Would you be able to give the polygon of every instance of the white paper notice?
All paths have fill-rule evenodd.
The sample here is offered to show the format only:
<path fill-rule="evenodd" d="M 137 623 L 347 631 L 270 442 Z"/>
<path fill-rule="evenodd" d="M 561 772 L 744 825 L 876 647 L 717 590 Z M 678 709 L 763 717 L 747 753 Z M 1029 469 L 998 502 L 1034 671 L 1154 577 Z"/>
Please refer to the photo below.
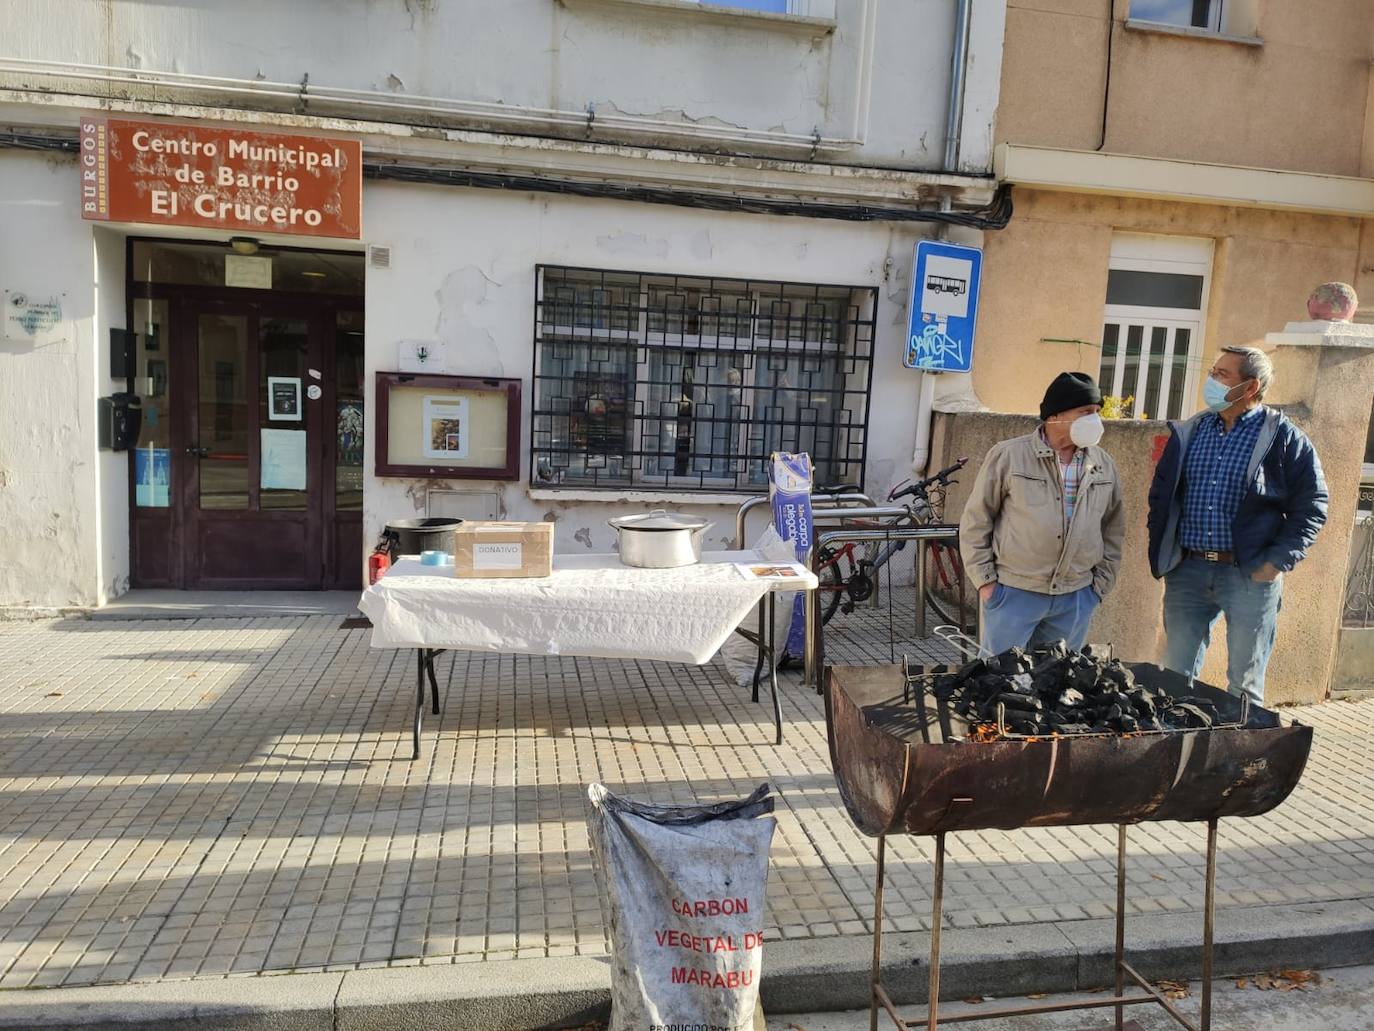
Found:
<path fill-rule="evenodd" d="M 473 543 L 473 569 L 502 570 L 519 569 L 522 564 L 522 544 L 518 542 L 503 542 L 499 543 Z"/>
<path fill-rule="evenodd" d="M 424 453 L 426 457 L 445 459 L 466 459 L 469 452 L 468 397 L 424 396 L 423 415 Z"/>
<path fill-rule="evenodd" d="M 261 429 L 261 461 L 260 486 L 265 489 L 303 490 L 307 487 L 306 432 L 301 430 Z"/>
<path fill-rule="evenodd" d="M 270 289 L 272 284 L 272 259 L 268 257 L 260 257 L 229 254 L 225 256 L 225 285 L 229 287 L 266 289 Z"/>

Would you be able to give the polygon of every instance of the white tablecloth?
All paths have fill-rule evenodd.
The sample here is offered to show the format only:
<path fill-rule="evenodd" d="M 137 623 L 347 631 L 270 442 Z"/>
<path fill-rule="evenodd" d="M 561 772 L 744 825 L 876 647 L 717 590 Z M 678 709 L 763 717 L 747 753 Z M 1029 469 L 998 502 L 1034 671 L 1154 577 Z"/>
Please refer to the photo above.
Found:
<path fill-rule="evenodd" d="M 745 578 L 736 564 L 762 562 L 756 552 L 705 552 L 699 564 L 669 569 L 646 569 L 623 566 L 615 554 L 556 556 L 551 578 L 470 579 L 453 577 L 451 567 L 424 566 L 415 558 L 401 558 L 380 581 L 363 592 L 358 608 L 373 622 L 372 646 L 388 648 L 445 648 L 510 653 L 648 659 L 702 664 L 708 662 L 757 602 L 771 590 L 792 591 L 816 587 L 814 574 L 779 581 Z"/>

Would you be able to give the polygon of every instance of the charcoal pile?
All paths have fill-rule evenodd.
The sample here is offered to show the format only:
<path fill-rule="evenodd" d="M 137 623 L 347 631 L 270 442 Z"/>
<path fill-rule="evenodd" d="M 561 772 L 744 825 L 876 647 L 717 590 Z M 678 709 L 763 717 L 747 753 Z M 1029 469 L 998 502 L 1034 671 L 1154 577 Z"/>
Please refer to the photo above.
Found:
<path fill-rule="evenodd" d="M 1179 698 L 1136 682 L 1132 672 L 1122 662 L 1095 653 L 1091 647 L 1075 653 L 1060 642 L 1024 650 L 1016 647 L 992 657 L 974 660 L 958 670 L 936 678 L 932 688 L 944 725 L 950 712 L 956 713 L 970 725 L 969 738 L 986 741 L 1005 735 L 1047 737 L 1059 735 L 1114 734 L 1210 728 L 1220 720 L 1215 706 L 1205 698 Z"/>

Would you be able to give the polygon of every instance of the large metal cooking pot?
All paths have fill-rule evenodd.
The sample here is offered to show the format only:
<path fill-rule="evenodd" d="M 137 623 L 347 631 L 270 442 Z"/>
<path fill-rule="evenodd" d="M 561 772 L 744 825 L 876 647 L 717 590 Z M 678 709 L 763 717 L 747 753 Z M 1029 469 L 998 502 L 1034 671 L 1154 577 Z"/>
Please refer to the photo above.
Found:
<path fill-rule="evenodd" d="M 699 563 L 705 531 L 713 524 L 700 518 L 656 510 L 645 514 L 631 515 L 608 520 L 608 524 L 617 530 L 620 560 L 626 565 L 651 568 L 669 568 Z"/>

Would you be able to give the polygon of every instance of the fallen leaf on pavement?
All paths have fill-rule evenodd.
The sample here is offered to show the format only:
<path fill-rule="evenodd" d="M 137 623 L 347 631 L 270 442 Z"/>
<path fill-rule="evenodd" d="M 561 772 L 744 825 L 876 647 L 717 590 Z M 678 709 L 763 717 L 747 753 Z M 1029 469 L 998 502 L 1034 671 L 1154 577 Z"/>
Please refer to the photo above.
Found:
<path fill-rule="evenodd" d="M 973 996 L 969 997 L 966 997 L 963 1001 L 968 1004 L 980 1004 L 984 1002 L 984 997 L 980 996 Z"/>
<path fill-rule="evenodd" d="M 1181 999 L 1189 996 L 1190 990 L 1188 983 L 1183 981 L 1160 980 L 1155 982 L 1156 986 L 1166 998 L 1175 999 Z"/>
<path fill-rule="evenodd" d="M 45 697 L 62 697 L 64 693 L 59 691 L 54 691 L 46 694 Z"/>
<path fill-rule="evenodd" d="M 1251 985 L 1258 990 L 1267 991 L 1274 990 L 1286 992 L 1295 990 L 1306 991 L 1311 986 L 1317 986 L 1323 983 L 1322 975 L 1313 971 L 1304 969 L 1289 969 L 1257 974 L 1250 978 L 1239 978 L 1236 982 L 1237 988 L 1244 988 Z"/>
<path fill-rule="evenodd" d="M 807 1029 L 800 1025 L 795 1023 L 790 1023 L 785 1026 L 792 1031 L 807 1031 Z"/>
<path fill-rule="evenodd" d="M 1032 993 L 1025 996 L 1029 999 L 1037 1000 L 1046 998 L 1049 993 Z"/>

